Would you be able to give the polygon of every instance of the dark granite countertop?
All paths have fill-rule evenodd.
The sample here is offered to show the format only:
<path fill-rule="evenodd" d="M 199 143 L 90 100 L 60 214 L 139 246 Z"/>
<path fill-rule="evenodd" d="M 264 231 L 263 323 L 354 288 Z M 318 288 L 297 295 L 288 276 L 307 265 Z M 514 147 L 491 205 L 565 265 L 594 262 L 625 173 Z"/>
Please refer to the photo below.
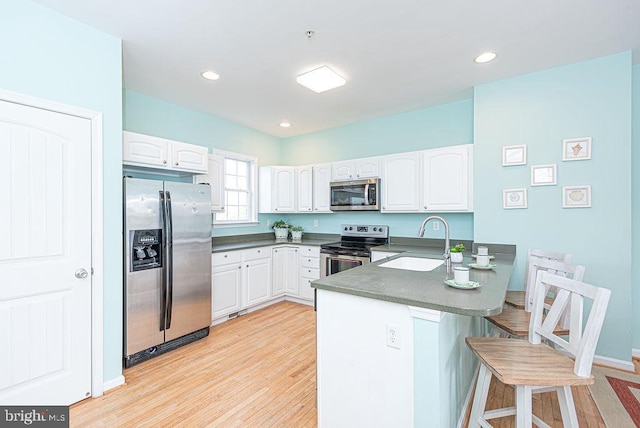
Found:
<path fill-rule="evenodd" d="M 431 271 L 415 271 L 381 267 L 379 265 L 394 259 L 406 256 L 440 259 L 443 252 L 441 248 L 418 248 L 418 251 L 406 251 L 406 245 L 403 253 L 374 263 L 368 264 L 313 281 L 311 286 L 315 288 L 436 310 L 471 316 L 490 316 L 501 312 L 513 268 L 515 256 L 515 246 L 500 246 L 489 244 L 490 254 L 495 255 L 493 262 L 497 266 L 491 270 L 482 270 L 470 269 L 470 280 L 479 282 L 482 286 L 476 289 L 468 290 L 453 288 L 444 284 L 444 280 L 453 278 L 453 269 L 448 269 L 443 265 Z M 476 260 L 466 253 L 462 264 L 451 264 L 466 266 Z M 394 250 L 393 244 L 383 247 L 390 251 L 399 251 L 400 245 Z M 510 250 L 504 253 L 496 251 L 504 248 Z"/>
<path fill-rule="evenodd" d="M 273 233 L 263 233 L 259 234 L 255 234 L 239 235 L 223 237 L 212 237 L 212 253 L 239 250 L 283 244 L 317 246 L 327 243 L 339 241 L 340 235 L 324 234 L 303 234 L 302 241 L 282 240 L 276 240 Z"/>

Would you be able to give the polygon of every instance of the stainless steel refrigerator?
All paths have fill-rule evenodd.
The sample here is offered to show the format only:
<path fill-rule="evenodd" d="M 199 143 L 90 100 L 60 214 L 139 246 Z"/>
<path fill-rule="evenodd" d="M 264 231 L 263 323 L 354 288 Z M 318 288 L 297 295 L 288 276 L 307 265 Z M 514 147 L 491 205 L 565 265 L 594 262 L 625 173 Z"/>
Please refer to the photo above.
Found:
<path fill-rule="evenodd" d="M 124 366 L 128 367 L 170 350 L 208 335 L 211 321 L 211 226 L 210 191 L 207 185 L 153 180 L 124 177 L 124 255 Z"/>

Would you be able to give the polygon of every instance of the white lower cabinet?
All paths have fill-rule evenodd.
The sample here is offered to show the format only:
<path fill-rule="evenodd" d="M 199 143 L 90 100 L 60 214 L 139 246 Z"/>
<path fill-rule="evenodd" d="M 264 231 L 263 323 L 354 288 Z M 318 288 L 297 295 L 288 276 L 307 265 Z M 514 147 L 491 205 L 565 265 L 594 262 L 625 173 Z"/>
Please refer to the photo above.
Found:
<path fill-rule="evenodd" d="M 299 265 L 299 298 L 314 301 L 314 290 L 311 286 L 312 281 L 320 278 L 320 258 L 319 247 L 305 246 L 300 246 L 299 249 L 300 256 Z"/>
<path fill-rule="evenodd" d="M 298 296 L 298 275 L 297 271 L 298 261 L 298 246 L 277 246 L 272 249 L 273 276 L 272 283 L 272 297 L 276 297 L 284 294 Z"/>
<path fill-rule="evenodd" d="M 272 268 L 270 247 L 262 247 L 254 249 L 242 251 L 243 289 L 243 303 L 246 308 L 255 305 L 268 301 L 271 297 L 271 276 Z"/>
<path fill-rule="evenodd" d="M 314 291 L 310 285 L 311 281 L 319 278 L 319 247 L 286 244 L 274 246 L 268 246 L 242 250 L 212 253 L 212 321 L 222 322 L 224 317 L 254 307 L 258 308 L 280 300 L 285 296 L 299 300 L 314 301 Z"/>
<path fill-rule="evenodd" d="M 233 252 L 215 253 L 212 256 L 212 320 L 225 316 L 238 311 L 242 309 L 241 290 L 242 279 L 241 258 L 241 251 L 231 251 Z"/>

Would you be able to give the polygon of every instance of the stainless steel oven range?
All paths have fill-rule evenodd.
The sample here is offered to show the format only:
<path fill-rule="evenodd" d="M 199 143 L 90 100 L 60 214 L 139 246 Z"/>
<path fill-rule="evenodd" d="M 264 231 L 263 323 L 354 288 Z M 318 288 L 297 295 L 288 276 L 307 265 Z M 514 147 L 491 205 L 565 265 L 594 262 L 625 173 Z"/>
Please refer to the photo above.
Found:
<path fill-rule="evenodd" d="M 388 244 L 389 228 L 385 225 L 353 225 L 343 224 L 341 227 L 341 241 L 322 245 L 320 251 L 321 265 L 320 276 L 324 277 L 355 267 L 365 264 L 370 262 L 370 248 L 376 246 Z"/>

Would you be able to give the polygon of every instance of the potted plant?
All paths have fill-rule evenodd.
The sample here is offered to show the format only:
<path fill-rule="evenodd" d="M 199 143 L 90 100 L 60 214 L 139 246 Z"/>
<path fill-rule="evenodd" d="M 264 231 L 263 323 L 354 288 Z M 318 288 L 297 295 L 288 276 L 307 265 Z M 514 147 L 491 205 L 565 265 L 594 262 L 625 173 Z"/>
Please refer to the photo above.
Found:
<path fill-rule="evenodd" d="M 459 243 L 454 246 L 450 248 L 450 250 L 451 262 L 456 263 L 461 263 L 463 260 L 463 254 L 462 254 L 466 249 L 465 245 L 461 243 Z"/>
<path fill-rule="evenodd" d="M 297 241 L 301 241 L 302 237 L 303 230 L 304 230 L 302 226 L 291 226 L 290 229 L 291 230 L 292 240 Z"/>
<path fill-rule="evenodd" d="M 276 240 L 277 239 L 286 239 L 288 238 L 289 230 L 290 226 L 286 220 L 284 220 L 280 219 L 280 220 L 275 221 L 272 226 L 274 230 Z"/>

